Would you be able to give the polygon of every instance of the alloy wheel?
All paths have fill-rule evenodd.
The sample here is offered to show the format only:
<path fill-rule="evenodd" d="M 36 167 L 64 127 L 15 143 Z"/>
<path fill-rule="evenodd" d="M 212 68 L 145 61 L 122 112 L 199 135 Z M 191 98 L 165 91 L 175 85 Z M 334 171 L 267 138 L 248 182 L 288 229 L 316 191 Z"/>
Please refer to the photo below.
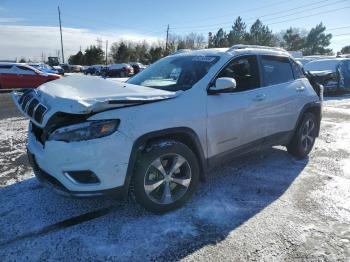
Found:
<path fill-rule="evenodd" d="M 144 189 L 147 196 L 154 202 L 158 204 L 170 204 L 176 201 L 182 197 L 187 191 L 190 185 L 191 181 L 191 169 L 189 164 L 187 160 L 182 156 L 178 154 L 167 154 L 161 156 L 157 158 L 151 163 L 147 169 L 146 174 L 144 178 Z"/>
<path fill-rule="evenodd" d="M 302 130 L 301 137 L 301 143 L 303 148 L 305 152 L 309 152 L 311 149 L 313 145 L 315 139 L 314 132 L 315 128 L 315 124 L 313 120 L 312 119 L 308 119 L 305 123 Z"/>

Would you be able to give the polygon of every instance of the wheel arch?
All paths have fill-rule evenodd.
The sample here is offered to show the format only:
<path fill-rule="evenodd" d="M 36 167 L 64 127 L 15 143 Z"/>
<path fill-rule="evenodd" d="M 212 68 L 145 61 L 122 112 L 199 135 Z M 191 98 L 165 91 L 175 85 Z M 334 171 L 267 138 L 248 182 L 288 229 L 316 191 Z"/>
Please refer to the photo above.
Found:
<path fill-rule="evenodd" d="M 317 119 L 317 131 L 316 136 L 319 137 L 321 118 L 322 120 L 322 111 L 321 102 L 317 101 L 319 102 L 314 102 L 308 103 L 303 107 L 299 115 L 298 119 L 294 128 L 293 134 L 295 134 L 296 131 L 302 120 L 305 113 L 309 112 L 313 114 L 314 114 Z"/>
<path fill-rule="evenodd" d="M 127 174 L 124 186 L 128 189 L 131 182 L 137 160 L 141 153 L 151 144 L 159 140 L 168 139 L 174 140 L 182 143 L 188 146 L 194 153 L 198 161 L 199 166 L 200 170 L 200 180 L 205 181 L 206 176 L 207 164 L 202 146 L 198 136 L 192 129 L 185 127 L 178 127 L 176 128 L 172 128 L 155 131 L 145 134 L 141 136 L 134 142 L 130 156 L 127 170 Z"/>

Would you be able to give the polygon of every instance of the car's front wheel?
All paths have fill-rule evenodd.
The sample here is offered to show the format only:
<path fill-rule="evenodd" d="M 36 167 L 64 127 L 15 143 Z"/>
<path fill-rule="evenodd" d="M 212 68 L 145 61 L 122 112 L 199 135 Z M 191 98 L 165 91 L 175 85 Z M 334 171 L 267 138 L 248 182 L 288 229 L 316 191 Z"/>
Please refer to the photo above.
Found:
<path fill-rule="evenodd" d="M 199 169 L 198 162 L 194 154 L 185 144 L 171 140 L 163 140 L 153 144 L 148 147 L 138 160 L 135 174 L 133 180 L 134 187 L 132 192 L 136 201 L 146 209 L 153 212 L 160 213 L 166 212 L 177 208 L 183 205 L 192 195 L 199 181 Z"/>
<path fill-rule="evenodd" d="M 298 127 L 292 139 L 287 146 L 288 152 L 298 158 L 303 158 L 307 156 L 311 151 L 314 145 L 317 134 L 318 123 L 314 114 L 309 112 L 305 113 L 301 123 Z"/>

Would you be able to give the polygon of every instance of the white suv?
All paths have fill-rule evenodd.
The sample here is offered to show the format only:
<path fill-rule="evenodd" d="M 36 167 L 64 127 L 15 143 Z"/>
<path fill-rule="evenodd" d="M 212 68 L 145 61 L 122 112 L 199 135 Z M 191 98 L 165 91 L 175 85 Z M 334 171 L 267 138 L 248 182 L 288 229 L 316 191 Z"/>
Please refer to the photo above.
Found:
<path fill-rule="evenodd" d="M 285 145 L 291 154 L 300 158 L 304 157 L 310 152 L 319 133 L 321 114 L 320 100 L 299 66 L 283 49 L 238 45 L 228 49 L 210 49 L 184 52 L 163 58 L 124 83 L 118 83 L 94 77 L 82 76 L 72 76 L 44 84 L 39 89 L 13 93 L 14 100 L 18 107 L 30 120 L 27 151 L 37 178 L 61 192 L 77 196 L 91 196 L 103 194 L 107 192 L 132 193 L 138 203 L 153 212 L 165 212 L 183 205 L 191 196 L 200 180 L 204 180 L 207 169 L 226 159 L 275 145 Z M 179 73 L 178 78 L 171 77 L 174 70 Z"/>

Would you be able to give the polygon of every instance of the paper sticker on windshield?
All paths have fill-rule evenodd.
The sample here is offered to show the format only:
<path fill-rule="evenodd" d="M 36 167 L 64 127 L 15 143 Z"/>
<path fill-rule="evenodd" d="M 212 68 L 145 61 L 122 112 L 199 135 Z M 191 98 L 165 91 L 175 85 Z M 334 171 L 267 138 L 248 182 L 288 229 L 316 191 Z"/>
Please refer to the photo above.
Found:
<path fill-rule="evenodd" d="M 205 62 L 213 62 L 215 59 L 215 57 L 201 56 L 196 56 L 198 57 L 194 57 L 192 60 L 192 61 Z"/>

